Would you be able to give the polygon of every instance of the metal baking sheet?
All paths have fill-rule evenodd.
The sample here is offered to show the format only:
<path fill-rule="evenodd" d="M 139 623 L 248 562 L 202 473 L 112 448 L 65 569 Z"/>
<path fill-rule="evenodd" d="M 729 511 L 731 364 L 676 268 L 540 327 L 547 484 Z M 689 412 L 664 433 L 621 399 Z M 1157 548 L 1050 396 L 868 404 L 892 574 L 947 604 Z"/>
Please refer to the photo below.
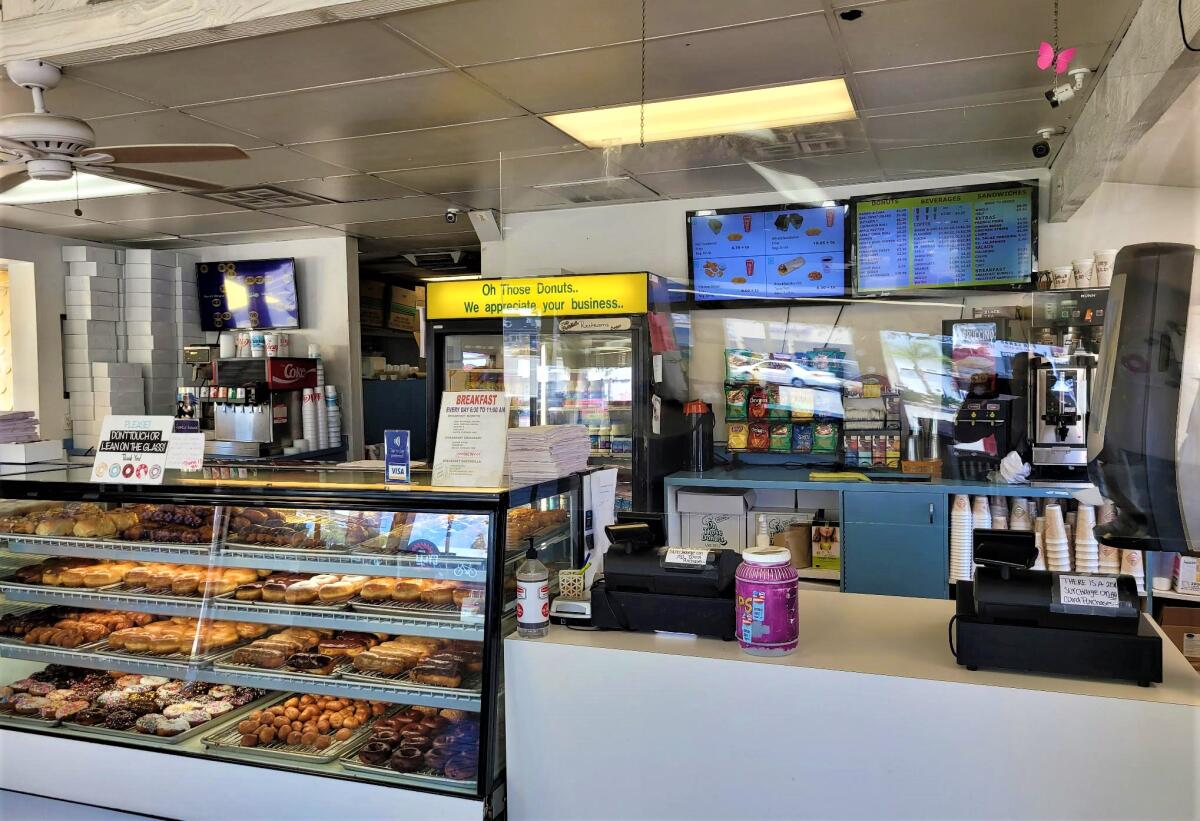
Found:
<path fill-rule="evenodd" d="M 255 639 L 243 639 L 233 644 L 210 650 L 195 655 L 183 653 L 157 654 L 146 651 L 140 652 L 109 648 L 106 641 L 98 642 L 100 646 L 90 651 L 94 654 L 117 659 L 133 659 L 180 664 L 185 667 L 190 664 L 202 664 L 212 660 L 228 652 L 232 652 Z"/>
<path fill-rule="evenodd" d="M 241 747 L 242 734 L 237 731 L 236 723 L 229 723 L 217 731 L 201 738 L 201 742 L 207 747 L 218 751 L 221 755 L 253 761 L 270 758 L 317 763 L 328 763 L 334 761 L 349 747 L 364 739 L 373 723 L 372 721 L 365 724 L 344 741 L 334 741 L 326 750 L 319 750 L 314 747 L 282 744 L 277 741 L 265 746 Z M 286 693 L 283 697 L 276 697 L 268 704 L 261 705 L 264 710 L 293 696 Z"/>
<path fill-rule="evenodd" d="M 375 601 L 363 600 L 360 594 L 349 600 L 348 604 L 353 611 L 391 616 L 425 619 L 443 619 L 448 621 L 468 623 L 481 623 L 483 619 L 481 614 L 477 621 L 461 620 L 461 608 L 453 604 L 441 605 L 419 602 L 409 604 L 389 603 L 389 600 Z"/>
<path fill-rule="evenodd" d="M 232 592 L 213 597 L 211 601 L 226 602 L 238 605 L 267 608 L 291 612 L 299 615 L 310 614 L 316 611 L 344 610 L 347 606 L 347 601 L 331 602 L 324 602 L 318 601 L 307 604 L 299 604 L 283 602 L 268 602 L 260 600 L 244 600 L 236 598 L 236 592 Z"/>
<path fill-rule="evenodd" d="M 95 587 L 88 587 L 84 586 L 74 587 L 59 585 L 32 584 L 19 581 L 15 576 L 0 577 L 0 586 L 22 590 L 41 591 L 47 590 L 52 591 L 107 592 L 121 585 L 119 583 Z"/>
<path fill-rule="evenodd" d="M 407 690 L 422 691 L 433 693 L 459 693 L 474 697 L 479 695 L 482 690 L 482 672 L 463 672 L 462 677 L 462 682 L 459 688 L 451 688 L 414 682 L 409 679 L 409 671 L 390 676 L 370 671 L 361 671 L 348 664 L 341 667 L 341 678 L 348 680 L 366 681 L 375 683 L 384 682 L 391 682 L 403 685 Z"/>
<path fill-rule="evenodd" d="M 126 730 L 118 730 L 96 725 L 84 725 L 69 721 L 62 722 L 63 726 L 81 732 L 125 740 L 131 737 L 169 745 L 176 745 L 190 740 L 207 731 L 212 731 L 215 724 L 223 726 L 229 722 L 239 720 L 241 716 L 273 702 L 277 697 L 275 693 L 271 693 L 232 711 L 174 736 L 160 736 L 141 733 L 134 729 Z"/>
<path fill-rule="evenodd" d="M 342 768 L 355 772 L 368 774 L 373 777 L 410 785 L 431 787 L 441 789 L 464 791 L 473 791 L 478 775 L 475 779 L 461 780 L 439 775 L 431 769 L 424 769 L 406 773 L 401 773 L 390 768 L 367 764 L 357 758 L 358 750 L 370 741 L 369 737 L 338 757 L 337 762 Z"/>
<path fill-rule="evenodd" d="M 56 727 L 60 725 L 61 721 L 57 719 L 44 719 L 33 716 L 26 716 L 8 712 L 0 713 L 0 728 L 7 724 L 10 725 L 33 727 L 43 729 Z"/>
<path fill-rule="evenodd" d="M 224 652 L 212 659 L 212 666 L 217 669 L 223 669 L 235 671 L 247 671 L 268 674 L 280 674 L 303 681 L 326 681 L 339 678 L 343 665 L 336 665 L 331 673 L 327 675 L 321 675 L 309 673 L 284 665 L 278 668 L 265 668 L 250 664 L 232 662 L 232 658 L 237 648 L 234 649 Z"/>
<path fill-rule="evenodd" d="M 83 557 L 93 551 L 101 554 L 114 550 L 147 551 L 162 551 L 164 555 L 185 555 L 201 558 L 208 557 L 212 549 L 212 543 L 192 544 L 180 542 L 156 542 L 152 540 L 131 540 L 88 538 L 68 536 L 46 536 L 31 534 L 0 533 L 0 540 L 27 544 L 33 546 L 43 545 L 55 548 L 76 551 Z"/>

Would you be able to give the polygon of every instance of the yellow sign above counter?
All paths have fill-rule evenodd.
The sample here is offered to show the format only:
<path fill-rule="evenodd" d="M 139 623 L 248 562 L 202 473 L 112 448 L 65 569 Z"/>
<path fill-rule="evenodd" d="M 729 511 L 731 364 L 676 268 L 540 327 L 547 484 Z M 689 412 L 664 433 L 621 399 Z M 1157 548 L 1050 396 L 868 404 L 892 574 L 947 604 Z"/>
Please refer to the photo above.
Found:
<path fill-rule="evenodd" d="M 427 317 L 432 320 L 442 319 L 623 314 L 647 313 L 648 275 L 644 273 L 621 273 L 614 274 L 575 275 L 505 279 L 486 279 L 428 283 L 426 297 Z"/>

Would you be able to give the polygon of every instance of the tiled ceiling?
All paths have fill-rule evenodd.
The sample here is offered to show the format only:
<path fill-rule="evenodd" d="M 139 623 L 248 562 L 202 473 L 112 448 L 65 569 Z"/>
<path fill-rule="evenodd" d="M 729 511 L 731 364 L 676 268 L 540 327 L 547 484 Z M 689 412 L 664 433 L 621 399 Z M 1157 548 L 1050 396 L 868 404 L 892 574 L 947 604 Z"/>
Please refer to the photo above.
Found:
<path fill-rule="evenodd" d="M 860 118 L 838 124 L 590 151 L 542 120 L 541 115 L 638 100 L 640 89 L 641 0 L 460 0 L 400 14 L 73 67 L 48 100 L 52 110 L 88 118 L 101 143 L 230 142 L 249 150 L 250 161 L 145 167 L 230 187 L 266 184 L 327 199 L 329 203 L 255 212 L 186 193 L 158 193 L 83 202 L 84 217 L 73 216 L 74 202 L 0 208 L 0 224 L 74 237 L 172 247 L 353 234 L 375 253 L 477 246 L 469 227 L 444 223 L 446 207 L 522 210 L 567 207 L 573 200 L 558 184 L 625 176 L 630 198 L 675 198 L 770 191 L 794 174 L 825 185 L 1035 166 L 1030 150 L 1037 127 L 1070 126 L 1082 98 L 1052 111 L 1042 96 L 1051 78 L 1033 65 L 1037 42 L 1052 37 L 1052 0 L 745 0 L 734 3 L 690 0 L 650 0 L 647 9 L 646 96 L 656 99 L 845 76 Z M 1101 69 L 1136 8 L 1139 0 L 1060 0 L 1061 42 L 1080 47 L 1075 64 Z M 0 115 L 29 110 L 27 93 L 6 82 L 0 84 Z M 847 8 L 863 12 L 857 19 L 842 19 Z"/>

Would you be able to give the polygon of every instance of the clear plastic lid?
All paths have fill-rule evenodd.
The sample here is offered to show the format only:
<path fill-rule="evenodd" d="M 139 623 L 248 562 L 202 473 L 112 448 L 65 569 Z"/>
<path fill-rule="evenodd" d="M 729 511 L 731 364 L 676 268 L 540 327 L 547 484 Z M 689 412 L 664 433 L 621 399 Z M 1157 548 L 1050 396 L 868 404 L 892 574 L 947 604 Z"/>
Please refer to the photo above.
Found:
<path fill-rule="evenodd" d="M 741 554 L 744 562 L 757 565 L 772 565 L 790 562 L 791 556 L 790 551 L 784 547 L 769 546 L 771 547 L 756 547 L 747 549 Z"/>

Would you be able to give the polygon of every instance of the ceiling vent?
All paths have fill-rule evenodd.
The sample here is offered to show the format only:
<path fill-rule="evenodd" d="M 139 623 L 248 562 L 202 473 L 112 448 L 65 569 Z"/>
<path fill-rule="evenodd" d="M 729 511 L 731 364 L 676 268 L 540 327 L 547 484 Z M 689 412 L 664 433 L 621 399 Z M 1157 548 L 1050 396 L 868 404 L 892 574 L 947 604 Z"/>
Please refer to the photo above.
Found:
<path fill-rule="evenodd" d="M 656 197 L 656 192 L 629 176 L 618 176 L 571 182 L 540 185 L 533 186 L 535 189 L 559 198 L 568 203 L 577 204 L 599 203 L 646 199 Z"/>
<path fill-rule="evenodd" d="M 472 269 L 477 270 L 479 263 L 479 255 L 467 253 L 461 250 L 438 251 L 407 253 L 402 255 L 403 259 L 413 266 L 427 271 L 440 272 L 447 272 L 466 271 Z"/>
<path fill-rule="evenodd" d="M 256 186 L 199 194 L 203 197 L 250 210 L 262 210 L 328 204 L 333 201 L 308 194 L 296 193 L 272 186 L 261 185 Z"/>

